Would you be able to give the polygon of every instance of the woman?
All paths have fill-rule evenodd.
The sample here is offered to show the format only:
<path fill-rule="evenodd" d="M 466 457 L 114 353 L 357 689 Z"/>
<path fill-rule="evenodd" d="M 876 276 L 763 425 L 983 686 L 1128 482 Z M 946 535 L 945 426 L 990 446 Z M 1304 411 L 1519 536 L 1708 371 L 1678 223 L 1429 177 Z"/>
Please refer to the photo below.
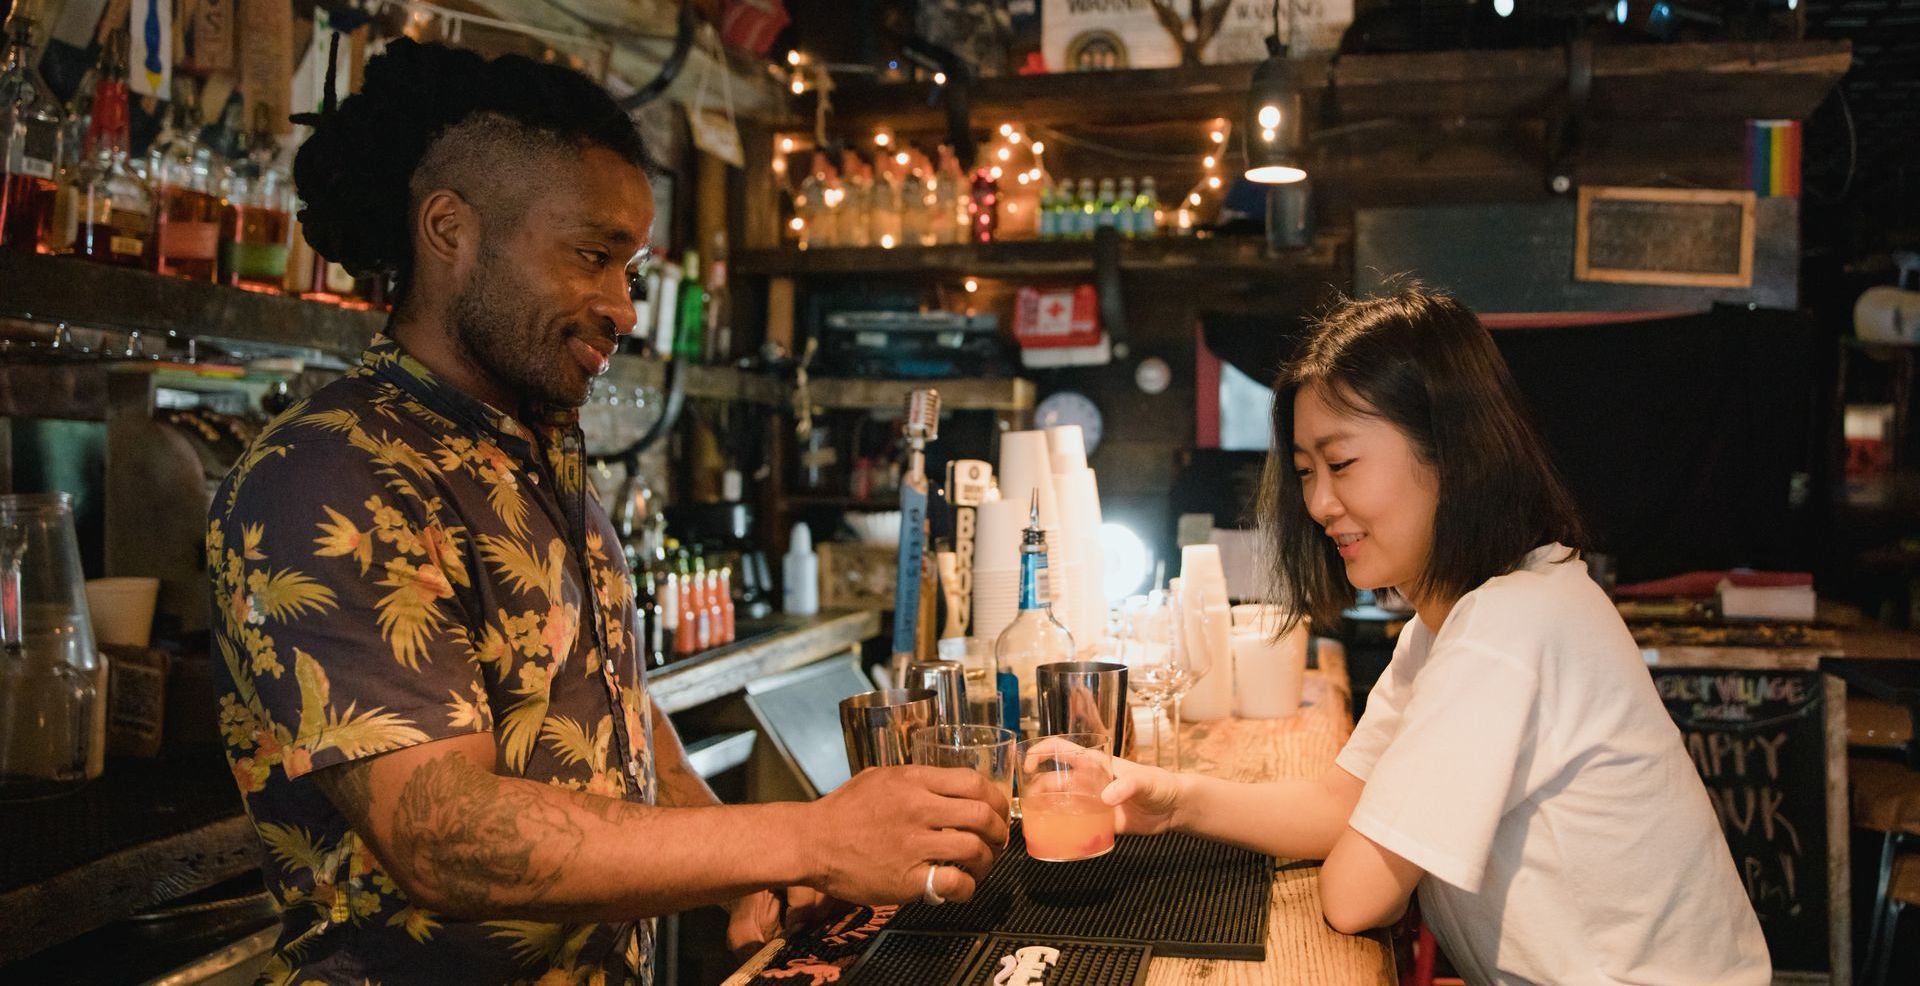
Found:
<path fill-rule="evenodd" d="M 1348 303 L 1321 320 L 1275 388 L 1273 436 L 1261 503 L 1280 604 L 1330 626 L 1358 589 L 1397 588 L 1416 608 L 1345 749 L 1320 779 L 1245 785 L 1120 762 L 1105 795 L 1125 832 L 1186 831 L 1285 857 L 1325 859 L 1320 879 L 1324 915 L 1335 929 L 1351 934 L 1395 922 L 1418 886 L 1424 918 L 1468 983 L 1756 983 L 1771 979 L 1767 948 L 1707 796 L 1623 622 L 1580 560 L 1581 526 L 1490 337 L 1470 310 L 1450 298 L 1410 290 L 1393 297 Z"/>

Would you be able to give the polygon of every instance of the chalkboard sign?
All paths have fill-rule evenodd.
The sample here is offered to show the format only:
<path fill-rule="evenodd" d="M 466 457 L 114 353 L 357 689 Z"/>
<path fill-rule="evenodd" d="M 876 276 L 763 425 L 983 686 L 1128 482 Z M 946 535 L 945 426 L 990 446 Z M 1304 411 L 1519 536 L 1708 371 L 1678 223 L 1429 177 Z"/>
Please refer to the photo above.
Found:
<path fill-rule="evenodd" d="M 1579 191 L 1574 273 L 1578 280 L 1638 284 L 1746 288 L 1752 284 L 1755 196 L 1752 191 L 1587 187 Z"/>
<path fill-rule="evenodd" d="M 1824 677 L 1818 671 L 1658 668 L 1651 669 L 1666 709 L 1680 727 L 1691 759 L 1704 780 L 1740 875 L 1761 922 L 1775 970 L 1827 974 L 1844 970 L 1846 941 L 1834 941 L 1835 904 L 1844 915 L 1845 871 L 1835 880 L 1835 855 L 1829 851 L 1833 815 L 1828 795 L 1829 735 L 1827 716 L 1829 698 Z"/>

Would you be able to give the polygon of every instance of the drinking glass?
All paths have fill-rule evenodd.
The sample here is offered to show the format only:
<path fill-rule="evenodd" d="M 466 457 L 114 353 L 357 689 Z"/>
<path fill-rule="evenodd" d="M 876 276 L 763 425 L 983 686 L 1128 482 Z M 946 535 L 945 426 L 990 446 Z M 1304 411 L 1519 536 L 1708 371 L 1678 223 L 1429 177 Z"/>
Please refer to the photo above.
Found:
<path fill-rule="evenodd" d="M 915 765 L 967 768 L 976 771 L 1001 791 L 1011 806 L 1016 769 L 1017 734 L 1000 727 L 977 725 L 942 725 L 915 730 L 911 737 L 911 759 Z"/>
<path fill-rule="evenodd" d="M 1022 807 L 1022 825 L 1028 856 L 1040 861 L 1067 862 L 1095 858 L 1111 851 L 1115 843 L 1115 811 L 1101 800 L 1101 792 L 1111 780 L 1111 756 L 1104 750 L 1109 738 L 1094 734 L 1062 734 L 1043 736 L 1022 744 L 1019 770 Z"/>
<path fill-rule="evenodd" d="M 1217 606 L 1217 616 L 1200 600 L 1198 589 L 1191 596 L 1183 595 L 1179 580 L 1173 580 L 1170 606 L 1174 615 L 1170 621 L 1175 627 L 1175 637 L 1166 671 L 1166 700 L 1172 709 L 1172 720 L 1175 773 L 1181 769 L 1183 760 L 1182 750 L 1180 701 L 1195 684 L 1212 669 L 1215 649 L 1225 650 L 1230 644 L 1231 627 L 1228 610 L 1224 602 Z M 1222 654 L 1223 660 L 1230 660 L 1230 654 Z"/>

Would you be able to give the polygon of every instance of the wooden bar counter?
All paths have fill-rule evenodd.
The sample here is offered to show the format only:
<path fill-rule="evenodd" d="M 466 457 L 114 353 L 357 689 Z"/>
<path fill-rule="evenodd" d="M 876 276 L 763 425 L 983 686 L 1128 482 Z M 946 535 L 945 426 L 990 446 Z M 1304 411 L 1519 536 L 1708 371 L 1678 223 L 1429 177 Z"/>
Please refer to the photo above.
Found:
<path fill-rule="evenodd" d="M 1384 931 L 1355 937 L 1335 933 L 1322 918 L 1318 890 L 1319 862 L 1281 860 L 1276 872 L 1264 962 L 1154 958 L 1149 969 L 1148 986 L 1182 986 L 1197 983 L 1219 986 L 1389 986 L 1397 982 L 1394 957 Z M 1188 725 L 1182 730 L 1184 761 L 1189 770 L 1242 781 L 1316 777 L 1331 765 L 1351 730 L 1343 669 L 1308 672 L 1304 707 L 1293 718 L 1273 720 L 1228 720 Z M 745 986 L 784 943 L 776 940 L 756 955 L 722 986 Z M 1151 757 L 1151 737 L 1140 737 L 1140 757 Z"/>

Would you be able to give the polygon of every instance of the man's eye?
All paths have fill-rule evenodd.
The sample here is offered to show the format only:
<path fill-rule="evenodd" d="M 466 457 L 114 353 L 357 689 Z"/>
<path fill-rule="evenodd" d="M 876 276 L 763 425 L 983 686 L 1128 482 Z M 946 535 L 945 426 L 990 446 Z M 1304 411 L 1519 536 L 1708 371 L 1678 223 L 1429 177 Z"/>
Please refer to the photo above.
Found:
<path fill-rule="evenodd" d="M 609 262 L 610 257 L 606 252 L 587 250 L 578 250 L 579 255 L 590 264 L 596 268 L 602 268 Z"/>

